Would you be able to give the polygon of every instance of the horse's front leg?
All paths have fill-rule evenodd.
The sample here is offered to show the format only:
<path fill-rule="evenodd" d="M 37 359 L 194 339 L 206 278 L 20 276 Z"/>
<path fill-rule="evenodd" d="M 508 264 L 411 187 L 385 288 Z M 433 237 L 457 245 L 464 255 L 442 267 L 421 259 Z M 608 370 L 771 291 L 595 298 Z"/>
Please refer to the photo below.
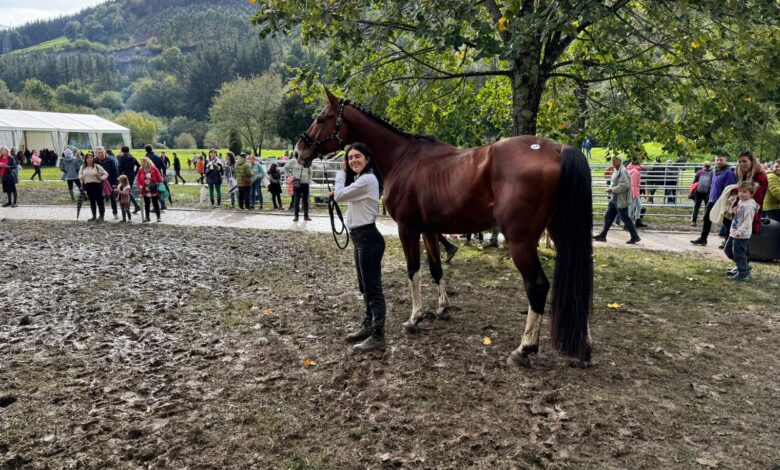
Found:
<path fill-rule="evenodd" d="M 437 318 L 444 320 L 449 319 L 449 314 L 446 309 L 449 307 L 449 300 L 446 291 L 446 284 L 443 278 L 443 273 L 438 238 L 438 234 L 432 233 L 423 233 L 423 240 L 425 245 L 429 267 L 432 277 L 438 288 L 438 307 L 436 313 Z"/>
<path fill-rule="evenodd" d="M 421 288 L 420 277 L 420 247 L 419 245 L 420 233 L 399 224 L 399 235 L 406 259 L 407 263 L 407 272 L 409 280 L 412 303 L 412 312 L 410 318 L 403 325 L 405 333 L 414 333 L 418 331 L 418 324 L 421 320 L 423 315 L 422 310 Z"/>

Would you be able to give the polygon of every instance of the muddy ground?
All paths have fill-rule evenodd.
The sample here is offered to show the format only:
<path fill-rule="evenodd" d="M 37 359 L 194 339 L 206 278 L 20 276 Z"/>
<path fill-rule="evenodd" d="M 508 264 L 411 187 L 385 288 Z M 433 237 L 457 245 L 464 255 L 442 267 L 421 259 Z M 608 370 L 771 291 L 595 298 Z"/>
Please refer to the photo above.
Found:
<path fill-rule="evenodd" d="M 383 270 L 388 306 L 388 351 L 383 355 L 355 356 L 341 338 L 358 321 L 361 306 L 350 256 L 338 251 L 328 235 L 171 226 L 0 221 L 0 447 L 0 468 L 335 468 L 776 468 L 780 465 L 779 388 L 780 310 L 777 305 L 780 265 L 755 264 L 753 283 L 733 285 L 722 279 L 727 263 L 677 255 L 597 249 L 593 329 L 595 367 L 576 370 L 544 344 L 531 369 L 507 369 L 504 358 L 519 344 L 526 302 L 504 251 L 462 248 L 444 274 L 449 278 L 452 321 L 424 321 L 420 335 L 406 337 L 400 329 L 411 308 L 398 240 L 389 239 Z M 426 275 L 423 279 L 425 308 L 432 312 L 437 296 Z M 545 268 L 551 273 L 551 252 L 543 252 Z"/>

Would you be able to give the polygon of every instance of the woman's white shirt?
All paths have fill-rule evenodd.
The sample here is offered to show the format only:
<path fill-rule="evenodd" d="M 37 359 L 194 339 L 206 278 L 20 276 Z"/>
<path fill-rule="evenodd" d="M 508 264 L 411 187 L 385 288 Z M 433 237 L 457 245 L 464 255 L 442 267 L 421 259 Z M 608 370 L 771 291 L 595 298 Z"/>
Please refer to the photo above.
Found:
<path fill-rule="evenodd" d="M 378 181 L 375 175 L 371 173 L 364 173 L 355 179 L 353 183 L 345 187 L 346 177 L 345 171 L 337 171 L 334 196 L 335 201 L 341 203 L 346 202 L 348 206 L 346 217 L 346 224 L 349 229 L 374 223 L 379 212 L 379 202 L 380 194 Z"/>

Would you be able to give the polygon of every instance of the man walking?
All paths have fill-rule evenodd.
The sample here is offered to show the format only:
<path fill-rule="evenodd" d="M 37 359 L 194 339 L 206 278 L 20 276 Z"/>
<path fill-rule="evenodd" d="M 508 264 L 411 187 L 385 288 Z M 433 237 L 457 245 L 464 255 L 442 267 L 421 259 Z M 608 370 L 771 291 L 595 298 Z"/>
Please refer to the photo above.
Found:
<path fill-rule="evenodd" d="M 173 164 L 175 175 L 174 180 L 175 178 L 175 184 L 178 184 L 178 180 L 181 179 L 183 185 L 187 183 L 181 175 L 181 163 L 176 153 L 175 152 L 171 155 L 173 155 Z"/>
<path fill-rule="evenodd" d="M 637 233 L 632 220 L 628 213 L 628 208 L 631 197 L 630 178 L 628 170 L 623 166 L 621 158 L 616 155 L 612 159 L 612 164 L 614 168 L 610 181 L 610 187 L 606 190 L 611 196 L 605 218 L 604 226 L 601 232 L 593 237 L 596 241 L 606 242 L 606 236 L 612 224 L 619 213 L 631 237 L 626 244 L 634 244 L 641 240 Z"/>
<path fill-rule="evenodd" d="M 719 198 L 725 187 L 736 183 L 736 175 L 733 168 L 729 165 L 724 155 L 716 154 L 716 166 L 711 185 L 708 200 L 703 217 L 702 231 L 699 238 L 690 241 L 693 245 L 707 245 L 707 241 L 712 223 L 710 219 L 710 213 L 716 202 Z"/>

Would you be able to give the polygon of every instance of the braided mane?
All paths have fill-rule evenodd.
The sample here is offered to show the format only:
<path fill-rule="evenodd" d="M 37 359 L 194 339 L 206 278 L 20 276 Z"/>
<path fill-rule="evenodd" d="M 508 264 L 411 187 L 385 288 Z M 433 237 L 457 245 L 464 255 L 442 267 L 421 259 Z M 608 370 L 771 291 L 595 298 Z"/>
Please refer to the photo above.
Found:
<path fill-rule="evenodd" d="M 382 117 L 377 115 L 362 105 L 360 104 L 352 103 L 348 100 L 340 100 L 343 107 L 348 105 L 356 109 L 369 118 L 386 128 L 405 137 L 419 139 L 434 142 L 439 140 L 435 136 L 415 134 L 410 133 L 404 130 L 397 125 Z"/>

